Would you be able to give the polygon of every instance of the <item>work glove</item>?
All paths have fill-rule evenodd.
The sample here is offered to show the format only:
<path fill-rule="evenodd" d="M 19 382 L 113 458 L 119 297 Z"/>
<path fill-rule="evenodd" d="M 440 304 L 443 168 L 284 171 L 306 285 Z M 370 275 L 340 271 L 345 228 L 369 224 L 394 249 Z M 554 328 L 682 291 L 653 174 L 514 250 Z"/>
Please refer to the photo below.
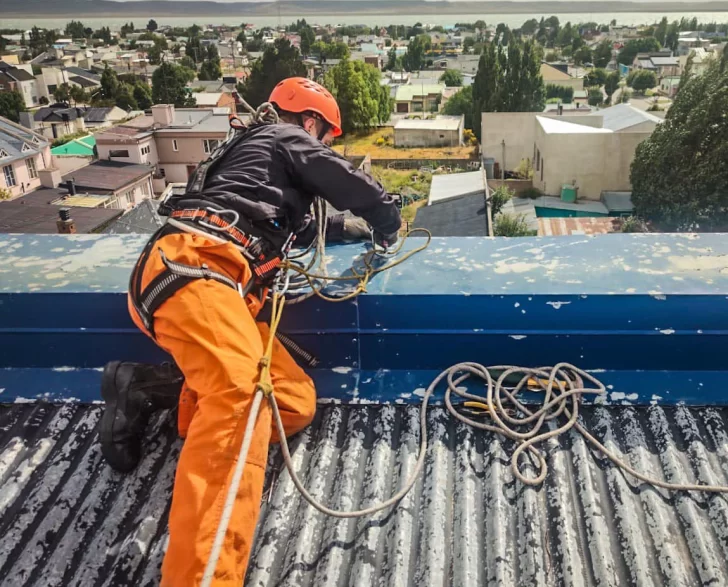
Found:
<path fill-rule="evenodd" d="M 379 247 L 385 250 L 388 250 L 392 248 L 397 244 L 398 238 L 398 232 L 395 232 L 388 235 L 384 235 L 374 230 L 374 243 Z"/>
<path fill-rule="evenodd" d="M 362 240 L 366 241 L 370 240 L 372 235 L 371 230 L 367 222 L 360 218 L 345 218 L 344 220 L 342 232 L 342 239 L 345 241 L 360 241 Z"/>

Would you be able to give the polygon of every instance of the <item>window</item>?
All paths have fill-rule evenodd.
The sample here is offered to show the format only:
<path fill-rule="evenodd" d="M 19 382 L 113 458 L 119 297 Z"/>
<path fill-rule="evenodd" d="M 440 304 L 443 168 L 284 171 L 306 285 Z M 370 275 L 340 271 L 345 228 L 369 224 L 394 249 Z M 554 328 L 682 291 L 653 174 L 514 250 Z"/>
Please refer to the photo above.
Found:
<path fill-rule="evenodd" d="M 541 160 L 541 181 L 543 182 L 544 173 L 545 161 L 543 160 Z"/>
<path fill-rule="evenodd" d="M 158 170 L 159 174 L 162 178 L 166 178 L 166 173 L 165 169 L 160 167 Z"/>
<path fill-rule="evenodd" d="M 172 145 L 173 151 L 178 152 L 179 150 L 177 140 L 173 140 L 172 143 Z"/>
<path fill-rule="evenodd" d="M 132 205 L 134 204 L 134 192 L 135 191 L 131 190 L 124 194 L 124 198 L 126 199 L 127 204 Z"/>
<path fill-rule="evenodd" d="M 141 152 L 142 155 L 148 155 L 150 152 L 150 148 L 148 145 L 144 147 L 142 147 Z"/>
<path fill-rule="evenodd" d="M 536 153 L 537 153 L 536 158 L 536 169 L 537 171 L 540 170 L 540 150 L 537 150 Z"/>
<path fill-rule="evenodd" d="M 207 154 L 211 154 L 220 143 L 220 141 L 218 140 L 203 140 L 203 148 L 205 153 Z"/>
<path fill-rule="evenodd" d="M 14 171 L 12 166 L 8 165 L 3 167 L 4 176 L 7 187 L 13 187 L 17 185 Z"/>
<path fill-rule="evenodd" d="M 143 195 L 149 197 L 150 195 L 149 186 L 147 183 L 143 183 L 145 184 L 142 184 L 141 189 Z"/>
<path fill-rule="evenodd" d="M 129 156 L 129 151 L 127 150 L 110 150 L 109 153 L 109 157 L 112 158 L 128 158 Z"/>
<path fill-rule="evenodd" d="M 0 158 L 4 158 L 8 157 L 8 154 L 5 150 L 1 149 L 0 150 Z"/>
<path fill-rule="evenodd" d="M 29 177 L 32 179 L 37 179 L 38 175 L 34 159 L 30 158 L 26 160 L 26 163 Z"/>

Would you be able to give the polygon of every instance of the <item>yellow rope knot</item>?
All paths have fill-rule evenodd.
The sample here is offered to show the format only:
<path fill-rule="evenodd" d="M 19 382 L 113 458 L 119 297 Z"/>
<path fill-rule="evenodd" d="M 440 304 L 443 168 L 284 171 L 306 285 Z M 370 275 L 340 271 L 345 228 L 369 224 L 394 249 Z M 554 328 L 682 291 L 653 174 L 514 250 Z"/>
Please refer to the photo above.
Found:
<path fill-rule="evenodd" d="M 271 395 L 274 391 L 274 387 L 272 383 L 262 381 L 257 383 L 256 387 L 256 391 L 261 391 L 266 397 Z"/>
<path fill-rule="evenodd" d="M 259 367 L 262 369 L 269 366 L 270 364 L 270 357 L 266 356 L 263 356 L 259 361 Z"/>

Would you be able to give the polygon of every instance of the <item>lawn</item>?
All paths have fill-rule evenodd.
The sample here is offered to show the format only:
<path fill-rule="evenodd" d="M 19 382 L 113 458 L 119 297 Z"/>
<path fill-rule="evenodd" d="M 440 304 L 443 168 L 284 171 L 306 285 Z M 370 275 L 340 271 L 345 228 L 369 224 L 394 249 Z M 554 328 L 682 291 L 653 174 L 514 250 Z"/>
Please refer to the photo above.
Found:
<path fill-rule="evenodd" d="M 426 205 L 432 179 L 432 175 L 428 173 L 422 173 L 416 170 L 401 170 L 389 169 L 378 166 L 372 166 L 372 175 L 383 184 L 387 192 L 401 194 L 405 200 L 402 215 L 403 220 L 409 223 L 413 221 L 419 207 Z"/>
<path fill-rule="evenodd" d="M 360 156 L 371 155 L 372 159 L 459 159 L 470 158 L 475 155 L 476 147 L 472 146 L 425 148 L 394 148 L 393 143 L 393 127 L 382 127 L 368 132 L 358 133 L 350 133 L 335 142 L 334 150 L 346 156 Z"/>

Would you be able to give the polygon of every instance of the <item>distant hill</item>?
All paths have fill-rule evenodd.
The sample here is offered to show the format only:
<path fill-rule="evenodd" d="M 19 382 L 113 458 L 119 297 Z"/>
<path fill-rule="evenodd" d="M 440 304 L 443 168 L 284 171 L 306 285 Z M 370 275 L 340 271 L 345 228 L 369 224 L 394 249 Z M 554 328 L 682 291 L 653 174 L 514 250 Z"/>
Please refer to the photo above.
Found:
<path fill-rule="evenodd" d="M 656 3 L 615 1 L 593 2 L 562 2 L 534 1 L 514 2 L 502 1 L 472 2 L 466 1 L 448 2 L 413 0 L 351 0 L 343 1 L 320 0 L 300 1 L 223 3 L 207 1 L 186 2 L 159 0 L 151 0 L 135 2 L 117 2 L 105 0 L 1 0 L 3 17 L 72 17 L 81 20 L 85 17 L 111 16 L 115 17 L 134 16 L 151 16 L 155 17 L 228 15 L 233 16 L 265 16 L 279 13 L 285 15 L 342 14 L 410 14 L 415 15 L 521 13 L 526 14 L 604 12 L 657 12 L 661 13 L 693 11 L 728 12 L 728 2 L 670 2 Z"/>

